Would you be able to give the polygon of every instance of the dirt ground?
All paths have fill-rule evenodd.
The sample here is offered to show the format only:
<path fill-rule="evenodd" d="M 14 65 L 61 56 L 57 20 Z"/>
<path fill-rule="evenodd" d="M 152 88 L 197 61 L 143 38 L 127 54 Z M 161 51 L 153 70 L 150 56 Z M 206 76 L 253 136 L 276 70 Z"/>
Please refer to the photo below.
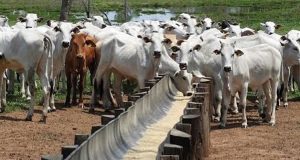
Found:
<path fill-rule="evenodd" d="M 208 160 L 219 159 L 231 159 L 229 160 L 238 159 L 268 160 L 271 159 L 300 159 L 300 101 L 297 102 L 290 102 L 288 108 L 281 107 L 276 113 L 276 124 L 273 128 L 266 123 L 261 123 L 257 111 L 256 107 L 249 106 L 247 110 L 248 125 L 249 127 L 245 129 L 241 128 L 241 113 L 237 115 L 229 115 L 228 124 L 226 129 L 219 130 L 217 124 L 212 124 L 211 141 L 212 146 Z"/>
<path fill-rule="evenodd" d="M 276 126 L 272 127 L 267 124 L 260 122 L 257 112 L 256 107 L 249 106 L 247 114 L 249 127 L 246 129 L 241 129 L 241 114 L 235 115 L 229 115 L 227 128 L 220 130 L 216 124 L 212 124 L 211 141 L 212 145 L 209 160 L 218 159 L 295 159 L 300 159 L 300 102 L 290 102 L 290 106 L 287 109 L 281 108 L 277 111 Z M 36 110 L 35 114 L 33 118 L 33 122 L 27 122 L 23 121 L 26 115 L 26 111 L 21 111 L 10 113 L 0 114 L 0 160 L 36 160 L 40 159 L 41 155 L 50 154 L 59 154 L 61 146 L 66 145 L 74 144 L 74 135 L 77 133 L 83 133 L 90 134 L 91 126 L 100 123 L 100 116 L 104 112 L 97 108 L 95 114 L 91 114 L 87 111 L 76 107 L 68 108 L 64 108 L 62 103 L 57 103 L 58 111 L 48 114 L 47 124 L 42 124 L 38 122 L 41 114 L 40 110 Z"/>

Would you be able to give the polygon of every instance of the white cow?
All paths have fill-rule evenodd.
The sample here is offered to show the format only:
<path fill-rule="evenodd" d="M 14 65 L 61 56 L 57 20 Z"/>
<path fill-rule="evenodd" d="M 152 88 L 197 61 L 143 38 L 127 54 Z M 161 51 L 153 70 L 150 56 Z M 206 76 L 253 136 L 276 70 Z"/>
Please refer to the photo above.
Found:
<path fill-rule="evenodd" d="M 25 24 L 25 28 L 35 28 L 37 27 L 37 23 L 42 21 L 43 19 L 42 17 L 38 17 L 37 14 L 32 13 L 28 13 L 25 18 L 23 17 L 21 17 L 19 18 L 20 22 L 26 23 Z"/>
<path fill-rule="evenodd" d="M 115 89 L 116 93 L 116 97 L 119 104 L 118 105 L 122 104 L 122 101 L 120 91 L 121 80 L 126 77 L 126 78 L 133 79 L 137 80 L 140 88 L 144 88 L 144 81 L 148 79 L 152 79 L 158 69 L 159 65 L 164 58 L 166 57 L 170 58 L 162 65 L 166 67 L 165 72 L 169 72 L 174 79 L 175 84 L 182 93 L 187 94 L 190 86 L 191 80 L 191 75 L 179 70 L 179 69 L 175 62 L 163 51 L 162 42 L 163 42 L 162 35 L 158 33 L 154 33 L 149 37 L 145 37 L 141 39 L 121 33 L 118 33 L 103 41 L 101 48 L 101 57 L 96 73 L 94 81 L 94 86 L 97 87 L 103 77 L 104 94 L 103 95 L 103 106 L 107 109 L 114 105 L 110 101 L 111 98 L 109 88 L 109 81 L 110 73 L 113 72 L 115 76 L 116 80 L 116 85 Z M 93 90 L 91 102 L 91 107 L 92 109 L 96 101 L 95 96 L 95 87 Z"/>
<path fill-rule="evenodd" d="M 243 36 L 254 35 L 255 33 L 256 32 L 252 29 L 245 27 L 247 28 L 241 28 L 239 24 L 235 25 L 232 25 L 228 23 L 228 26 L 230 27 L 223 29 L 223 30 L 227 32 L 228 32 L 228 37 L 239 37 Z"/>
<path fill-rule="evenodd" d="M 0 27 L 9 27 L 8 20 L 8 18 L 6 16 L 0 15 Z"/>
<path fill-rule="evenodd" d="M 2 77 L 3 73 L 6 68 L 12 69 L 18 71 L 24 71 L 25 75 L 25 78 L 28 83 L 31 95 L 30 107 L 27 115 L 26 120 L 31 121 L 33 114 L 33 107 L 35 104 L 35 93 L 34 76 L 36 72 L 41 81 L 43 91 L 43 95 L 45 100 L 43 111 L 43 115 L 41 119 L 42 122 L 46 122 L 48 102 L 51 91 L 53 91 L 52 74 L 53 61 L 52 57 L 54 47 L 51 40 L 48 36 L 41 33 L 32 29 L 27 30 L 22 30 L 15 34 L 8 33 L 7 38 L 5 39 L 1 39 L 1 45 L 5 46 L 4 50 L 1 55 L 0 80 L 0 87 L 2 84 Z M 1 88 L 0 88 L 0 94 L 2 94 Z M 8 38 L 10 34 L 12 37 Z M 6 32 L 2 34 L 7 34 Z"/>
<path fill-rule="evenodd" d="M 197 36 L 189 39 L 187 41 L 183 41 L 182 44 L 178 43 L 179 46 L 173 46 L 172 48 L 174 52 L 179 52 L 180 61 L 180 65 L 181 69 L 187 69 L 187 71 L 191 73 L 198 78 L 206 76 L 208 77 L 212 77 L 214 85 L 214 96 L 213 103 L 215 112 L 214 115 L 214 121 L 220 121 L 221 113 L 222 91 L 223 85 L 223 81 L 221 63 L 221 57 L 211 53 L 213 52 L 215 47 L 220 45 L 219 39 L 213 36 L 206 38 L 202 38 L 201 36 Z M 237 109 L 235 109 L 234 112 L 237 113 Z"/>
<path fill-rule="evenodd" d="M 280 53 L 277 49 L 266 44 L 259 45 L 247 48 L 239 49 L 235 48 L 234 44 L 224 42 L 220 41 L 222 47 L 214 51 L 217 55 L 221 55 L 222 63 L 222 67 L 224 71 L 224 74 L 229 76 L 227 82 L 226 80 L 224 86 L 229 85 L 230 93 L 224 94 L 224 107 L 222 107 L 222 114 L 220 127 L 225 127 L 226 123 L 227 111 L 230 101 L 230 97 L 235 95 L 238 91 L 240 94 L 240 105 L 242 105 L 243 113 L 242 111 L 243 117 L 242 127 L 247 127 L 246 106 L 246 100 L 249 86 L 252 90 L 256 90 L 262 86 L 266 95 L 267 111 L 268 116 L 267 121 L 271 114 L 271 118 L 269 122 L 271 125 L 275 125 L 275 116 L 277 93 L 277 89 L 280 79 L 281 66 L 282 61 L 282 57 Z M 270 94 L 270 86 L 271 88 L 271 97 Z"/>
<path fill-rule="evenodd" d="M 278 24 L 273 23 L 275 22 L 268 21 L 264 23 L 260 23 L 261 26 L 263 30 L 266 34 L 268 34 L 272 37 L 277 40 L 280 40 L 281 36 L 281 35 L 276 34 L 275 31 L 275 30 L 280 28 L 282 26 Z"/>
<path fill-rule="evenodd" d="M 46 32 L 49 36 L 53 42 L 55 46 L 55 49 L 53 53 L 53 61 L 54 59 L 53 66 L 54 64 L 53 71 L 53 78 L 54 86 L 57 77 L 61 72 L 64 69 L 66 56 L 70 43 L 71 38 L 71 34 L 74 32 L 79 32 L 79 28 L 76 27 L 73 23 L 67 22 L 59 22 L 58 25 L 51 30 L 49 30 Z M 56 110 L 54 98 L 54 95 L 50 95 L 50 108 L 47 109 L 51 111 Z"/>

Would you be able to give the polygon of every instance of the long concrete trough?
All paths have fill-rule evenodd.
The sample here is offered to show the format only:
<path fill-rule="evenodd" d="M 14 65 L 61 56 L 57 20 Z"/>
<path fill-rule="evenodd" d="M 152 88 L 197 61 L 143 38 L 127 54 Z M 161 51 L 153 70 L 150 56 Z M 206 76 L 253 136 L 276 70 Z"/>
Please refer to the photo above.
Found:
<path fill-rule="evenodd" d="M 74 145 L 63 146 L 61 155 L 48 155 L 42 156 L 41 160 L 60 160 L 64 159 L 71 160 L 120 160 L 118 159 L 131 160 L 140 159 L 151 160 L 155 159 L 160 160 L 201 160 L 209 155 L 210 142 L 210 138 L 209 134 L 210 130 L 211 102 L 212 96 L 211 91 L 213 87 L 210 80 L 204 79 L 200 80 L 199 83 L 195 83 L 194 93 L 192 97 L 183 97 L 181 93 L 177 90 L 169 76 L 164 76 L 148 82 L 147 86 L 143 91 L 128 98 L 132 100 L 123 104 L 125 108 L 115 109 L 115 116 L 111 115 L 101 115 L 101 125 L 92 126 L 91 135 L 79 134 L 75 135 Z"/>
<path fill-rule="evenodd" d="M 148 94 L 139 99 L 125 112 L 94 133 L 84 142 L 71 153 L 66 159 L 69 160 L 114 160 L 123 159 L 127 152 L 137 144 L 138 140 L 142 138 L 148 128 L 152 125 L 156 123 L 169 113 L 168 112 L 172 106 L 172 103 L 176 101 L 175 97 L 179 92 L 173 84 L 171 78 L 166 76 L 157 83 L 157 84 L 152 87 Z M 163 138 L 167 137 L 168 131 L 167 131 Z M 182 115 L 183 111 L 181 109 L 180 114 Z M 175 120 L 178 121 L 179 117 Z M 171 124 L 173 126 L 175 125 Z"/>

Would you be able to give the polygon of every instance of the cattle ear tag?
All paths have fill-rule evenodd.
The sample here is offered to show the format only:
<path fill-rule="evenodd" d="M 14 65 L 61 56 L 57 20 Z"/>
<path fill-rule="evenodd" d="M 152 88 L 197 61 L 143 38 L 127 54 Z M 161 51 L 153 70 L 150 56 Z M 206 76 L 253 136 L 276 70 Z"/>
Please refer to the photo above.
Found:
<path fill-rule="evenodd" d="M 244 53 L 240 50 L 236 50 L 235 53 L 237 56 L 242 56 Z"/>
<path fill-rule="evenodd" d="M 202 47 L 198 44 L 192 49 L 195 50 L 199 51 L 201 48 Z"/>

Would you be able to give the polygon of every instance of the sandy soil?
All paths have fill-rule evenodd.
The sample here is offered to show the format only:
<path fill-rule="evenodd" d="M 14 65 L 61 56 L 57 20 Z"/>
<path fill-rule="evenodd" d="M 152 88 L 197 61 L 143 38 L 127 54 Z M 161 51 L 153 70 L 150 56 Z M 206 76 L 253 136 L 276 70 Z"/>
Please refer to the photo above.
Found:
<path fill-rule="evenodd" d="M 58 109 L 56 112 L 48 113 L 47 124 L 43 124 L 38 122 L 40 120 L 41 114 L 40 108 L 36 110 L 32 122 L 28 122 L 24 121 L 26 115 L 26 111 L 21 111 L 10 113 L 0 114 L 0 160 L 37 160 L 41 158 L 41 155 L 50 154 L 60 154 L 62 145 L 69 145 L 74 143 L 74 136 L 76 133 L 85 134 L 90 134 L 91 127 L 92 125 L 100 123 L 100 114 L 102 114 L 101 110 L 97 108 L 95 114 L 88 113 L 88 110 L 83 110 L 77 107 L 67 108 L 62 107 L 64 103 L 57 103 L 56 105 Z"/>
<path fill-rule="evenodd" d="M 219 130 L 217 124 L 213 124 L 212 128 L 211 137 L 212 149 L 211 147 L 209 160 L 216 159 L 251 159 L 255 160 L 260 159 L 296 159 L 300 159 L 300 102 L 290 102 L 288 108 L 280 108 L 276 113 L 276 125 L 272 127 L 265 123 L 261 123 L 257 111 L 256 107 L 250 106 L 249 105 L 247 115 L 249 127 L 245 129 L 241 128 L 241 114 L 235 115 L 229 115 L 227 128 Z"/>
<path fill-rule="evenodd" d="M 240 128 L 241 124 L 241 114 L 235 115 L 229 115 L 227 129 L 218 129 L 217 124 L 212 124 L 211 140 L 212 144 L 209 160 L 216 159 L 293 159 L 300 159 L 300 102 L 291 102 L 288 109 L 281 108 L 277 112 L 277 117 L 276 126 L 272 127 L 264 123 L 260 123 L 258 115 L 255 107 L 248 106 L 248 121 L 249 128 L 245 129 Z M 0 114 L 0 160 L 21 160 L 40 159 L 41 155 L 50 154 L 59 154 L 61 146 L 66 145 L 73 144 L 75 133 L 85 133 L 89 134 L 92 125 L 100 123 L 100 115 L 104 112 L 97 108 L 96 113 L 92 115 L 86 111 L 76 107 L 68 108 L 61 107 L 62 103 L 57 104 L 59 109 L 55 112 L 49 114 L 46 125 L 38 122 L 41 112 L 37 110 L 32 122 L 27 122 L 23 121 L 26 115 L 25 111 L 14 112 L 12 113 Z"/>

